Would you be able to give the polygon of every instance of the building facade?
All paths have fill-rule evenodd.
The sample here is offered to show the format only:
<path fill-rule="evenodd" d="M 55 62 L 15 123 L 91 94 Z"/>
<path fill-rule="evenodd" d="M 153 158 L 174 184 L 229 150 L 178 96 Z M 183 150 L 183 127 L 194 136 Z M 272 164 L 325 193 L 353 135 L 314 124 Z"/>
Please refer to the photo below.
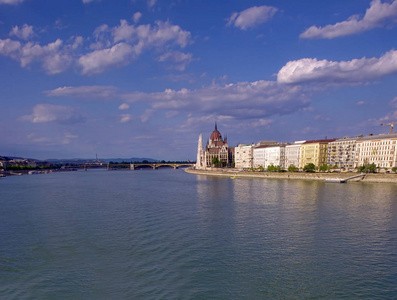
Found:
<path fill-rule="evenodd" d="M 253 151 L 254 145 L 252 144 L 247 144 L 249 145 L 243 144 L 241 144 L 234 148 L 234 156 L 235 168 L 241 169 L 248 168 L 252 168 L 253 166 Z"/>
<path fill-rule="evenodd" d="M 292 144 L 286 145 L 285 150 L 285 168 L 292 166 L 299 168 L 300 164 L 300 156 L 301 146 L 305 141 L 296 141 Z"/>
<path fill-rule="evenodd" d="M 270 166 L 278 166 L 282 169 L 285 169 L 285 144 L 281 144 L 277 146 L 269 146 L 265 148 L 265 161 L 264 168 L 266 169 Z"/>
<path fill-rule="evenodd" d="M 357 145 L 355 163 L 355 167 L 362 166 L 366 164 L 370 164 L 374 163 L 378 167 L 384 169 L 392 168 L 397 166 L 397 134 L 395 133 L 393 134 L 389 134 L 373 135 L 362 137 L 356 141 Z"/>
<path fill-rule="evenodd" d="M 253 149 L 253 168 L 257 168 L 261 166 L 265 168 L 266 162 L 267 164 L 266 148 L 272 146 L 278 145 L 279 143 L 275 141 L 261 141 L 255 145 Z"/>
<path fill-rule="evenodd" d="M 336 139 L 325 139 L 323 140 L 315 140 L 307 141 L 301 145 L 300 159 L 300 163 L 299 168 L 302 169 L 308 164 L 312 163 L 316 166 L 319 167 L 323 165 L 327 165 L 328 149 L 328 144 Z"/>
<path fill-rule="evenodd" d="M 334 141 L 329 143 L 328 148 L 327 164 L 334 166 L 337 166 L 337 168 L 348 170 L 353 170 L 356 166 L 355 162 L 356 160 L 356 149 L 357 141 L 360 137 L 345 137 L 341 139 L 337 139 Z"/>
<path fill-rule="evenodd" d="M 202 135 L 199 136 L 197 156 L 196 167 L 198 169 L 203 169 L 215 166 L 214 161 L 217 161 L 217 166 L 230 166 L 233 162 L 234 152 L 233 148 L 228 147 L 227 138 L 223 139 L 221 133 L 217 130 L 217 125 L 215 122 L 215 128 L 210 137 L 208 141 L 204 150 L 202 144 Z"/>

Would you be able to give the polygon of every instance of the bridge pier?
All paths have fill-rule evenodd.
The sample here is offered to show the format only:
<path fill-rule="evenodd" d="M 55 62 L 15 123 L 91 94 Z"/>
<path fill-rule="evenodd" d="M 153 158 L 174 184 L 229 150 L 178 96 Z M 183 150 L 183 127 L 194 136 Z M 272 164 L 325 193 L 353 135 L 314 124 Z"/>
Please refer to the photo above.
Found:
<path fill-rule="evenodd" d="M 130 164 L 130 170 L 135 170 L 135 165 L 134 164 Z"/>
<path fill-rule="evenodd" d="M 157 170 L 155 169 L 157 168 L 155 164 L 153 164 L 153 170 Z"/>

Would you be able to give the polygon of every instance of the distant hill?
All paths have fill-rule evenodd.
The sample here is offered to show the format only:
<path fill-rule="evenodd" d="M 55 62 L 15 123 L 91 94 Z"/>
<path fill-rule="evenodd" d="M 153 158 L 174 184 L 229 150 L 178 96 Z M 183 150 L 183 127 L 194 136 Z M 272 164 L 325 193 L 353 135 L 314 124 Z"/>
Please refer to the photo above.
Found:
<path fill-rule="evenodd" d="M 130 158 L 117 158 L 101 159 L 95 160 L 97 159 L 84 159 L 80 158 L 66 159 L 50 159 L 44 160 L 53 164 L 90 164 L 100 162 L 104 163 L 113 162 L 117 163 L 126 162 L 141 162 L 145 160 L 149 162 L 157 162 L 159 161 L 151 158 L 139 158 L 134 157 Z"/>

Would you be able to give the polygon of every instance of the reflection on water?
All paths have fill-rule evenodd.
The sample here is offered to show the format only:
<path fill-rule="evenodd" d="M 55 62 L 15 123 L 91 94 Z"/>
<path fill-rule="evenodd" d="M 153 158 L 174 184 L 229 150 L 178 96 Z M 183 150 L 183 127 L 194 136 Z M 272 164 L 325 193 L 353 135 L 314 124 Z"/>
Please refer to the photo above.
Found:
<path fill-rule="evenodd" d="M 360 183 L 336 184 L 295 180 L 224 178 L 186 174 L 180 170 L 147 170 L 118 172 L 97 171 L 8 178 L 0 181 L 0 216 L 2 223 L 0 232 L 0 299 L 7 299 L 193 299 L 338 298 L 395 298 L 397 291 L 395 280 L 397 276 L 397 185 Z"/>

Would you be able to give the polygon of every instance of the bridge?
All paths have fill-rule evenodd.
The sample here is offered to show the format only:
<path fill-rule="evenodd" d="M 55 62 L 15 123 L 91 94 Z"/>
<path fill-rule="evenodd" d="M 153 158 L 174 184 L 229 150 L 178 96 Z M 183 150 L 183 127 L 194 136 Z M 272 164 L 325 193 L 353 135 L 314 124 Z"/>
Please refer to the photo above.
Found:
<path fill-rule="evenodd" d="M 175 169 L 177 169 L 181 167 L 192 167 L 196 164 L 190 163 L 131 163 L 129 168 L 131 169 L 129 170 L 134 170 L 138 168 L 147 167 L 151 168 L 154 170 L 161 167 L 171 167 Z"/>
<path fill-rule="evenodd" d="M 124 169 L 134 170 L 144 168 L 150 168 L 154 170 L 163 167 L 165 167 L 177 169 L 183 167 L 191 167 L 195 166 L 195 163 L 185 162 L 187 163 L 181 162 L 177 163 L 167 162 L 162 163 L 161 161 L 156 163 L 111 163 L 103 164 L 105 163 L 97 164 L 88 164 L 78 165 L 63 167 L 65 169 L 84 169 L 84 170 L 100 168 L 105 168 L 109 170 Z"/>

